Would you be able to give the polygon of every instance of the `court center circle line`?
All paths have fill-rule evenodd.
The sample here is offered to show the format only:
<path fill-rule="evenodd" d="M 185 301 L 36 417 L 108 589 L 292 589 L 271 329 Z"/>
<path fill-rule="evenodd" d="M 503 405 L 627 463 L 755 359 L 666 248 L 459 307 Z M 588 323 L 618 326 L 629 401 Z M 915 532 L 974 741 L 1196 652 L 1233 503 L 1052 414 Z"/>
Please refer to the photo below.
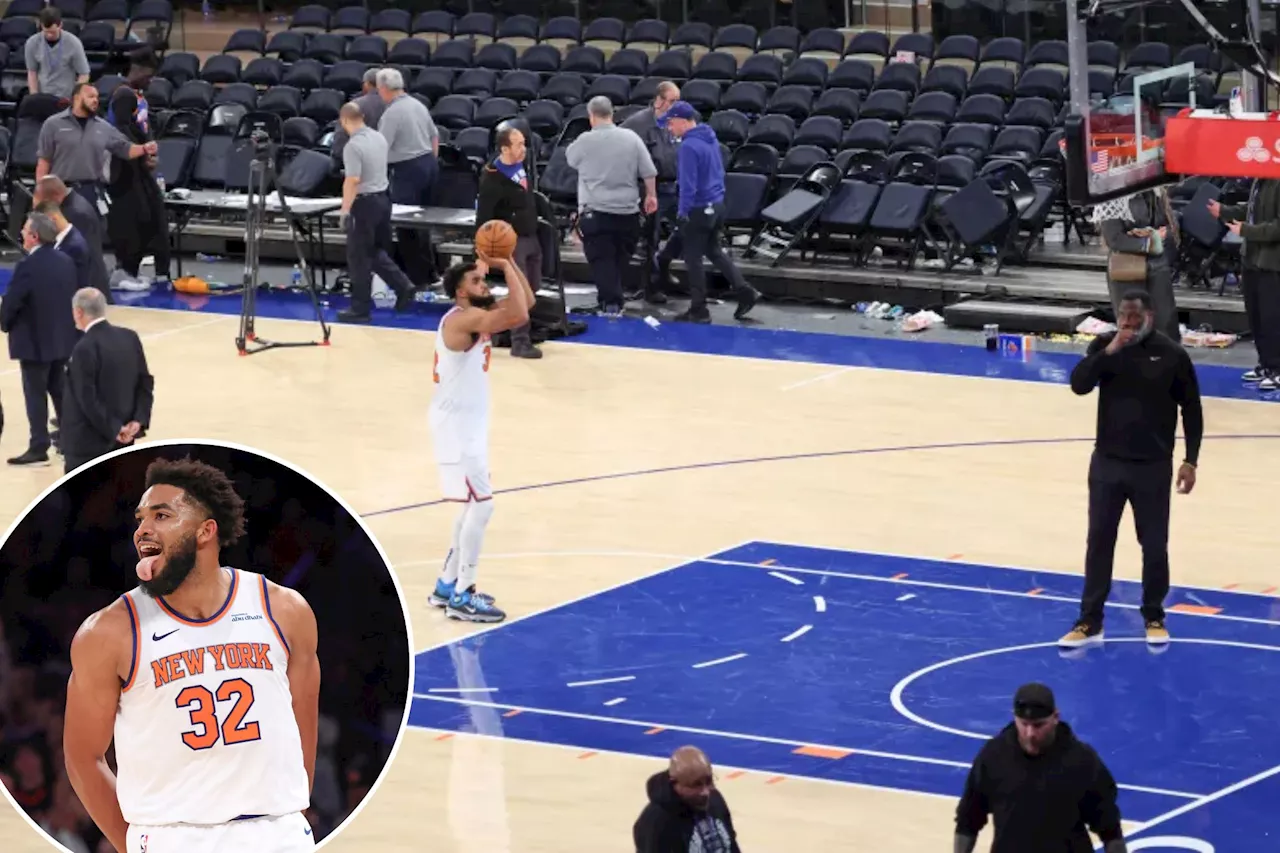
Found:
<path fill-rule="evenodd" d="M 1044 648 L 1058 648 L 1058 642 L 1041 642 L 986 650 L 938 662 L 915 671 L 899 681 L 890 692 L 890 702 L 896 712 L 919 725 L 956 736 L 985 741 L 990 739 L 994 734 L 983 734 L 946 726 L 924 718 L 908 709 L 902 697 L 904 690 L 918 679 L 946 667 L 1000 654 Z M 1280 647 L 1239 641 L 1193 638 L 1173 638 L 1170 643 L 1226 646 L 1280 652 Z M 1104 644 L 1119 643 L 1146 643 L 1145 636 L 1105 639 Z"/>
<path fill-rule="evenodd" d="M 1046 445 L 1078 444 L 1096 441 L 1094 437 L 1059 437 L 1050 438 L 994 439 L 990 440 L 945 442 L 911 445 L 897 445 L 776 455 L 691 463 L 579 477 L 496 489 L 494 495 L 505 495 L 565 486 L 582 485 L 645 476 L 698 470 L 724 468 L 766 463 L 813 460 L 855 456 L 878 455 L 924 451 L 982 449 Z M 361 513 L 364 519 L 445 505 L 451 503 L 443 499 L 435 499 Z M 1280 433 L 1205 435 L 1202 441 L 1280 440 Z"/>

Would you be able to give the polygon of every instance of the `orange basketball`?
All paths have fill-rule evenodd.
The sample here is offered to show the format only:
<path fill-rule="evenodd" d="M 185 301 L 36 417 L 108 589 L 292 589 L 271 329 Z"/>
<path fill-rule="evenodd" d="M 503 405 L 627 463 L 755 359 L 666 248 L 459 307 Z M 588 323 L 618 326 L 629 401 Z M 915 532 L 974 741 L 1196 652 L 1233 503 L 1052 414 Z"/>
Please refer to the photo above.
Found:
<path fill-rule="evenodd" d="M 477 231 L 475 237 L 475 245 L 478 253 L 486 257 L 497 259 L 507 259 L 511 257 L 517 244 L 517 235 L 512 226 L 504 220 L 490 220 L 482 225 Z"/>

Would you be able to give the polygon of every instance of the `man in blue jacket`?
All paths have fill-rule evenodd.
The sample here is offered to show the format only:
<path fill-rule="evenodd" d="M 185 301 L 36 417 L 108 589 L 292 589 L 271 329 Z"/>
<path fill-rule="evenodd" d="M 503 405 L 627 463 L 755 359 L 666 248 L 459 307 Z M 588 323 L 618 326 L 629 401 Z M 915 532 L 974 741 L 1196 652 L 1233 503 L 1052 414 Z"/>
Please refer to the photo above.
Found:
<path fill-rule="evenodd" d="M 0 306 L 0 330 L 7 333 L 11 359 L 19 361 L 31 438 L 26 452 L 7 461 L 13 465 L 48 465 L 51 440 L 48 429 L 48 400 L 52 398 L 56 414 L 60 415 L 66 363 L 77 341 L 77 332 L 72 314 L 72 298 L 77 288 L 77 272 L 72 258 L 54 247 L 58 234 L 52 221 L 43 214 L 32 212 L 23 230 L 23 245 L 29 254 L 15 266 L 8 289 Z"/>
<path fill-rule="evenodd" d="M 758 300 L 758 292 L 748 284 L 721 245 L 721 229 L 725 217 L 724 202 L 725 185 L 723 164 L 718 141 L 712 128 L 697 123 L 698 113 L 687 101 L 676 101 L 661 119 L 672 134 L 681 140 L 677 157 L 677 178 L 679 191 L 678 212 L 683 258 L 689 283 L 691 301 L 689 309 L 674 319 L 697 323 L 710 323 L 710 316 L 706 303 L 707 294 L 706 275 L 703 265 L 704 258 L 710 259 L 715 268 L 732 283 L 738 300 L 734 318 L 742 320 Z"/>

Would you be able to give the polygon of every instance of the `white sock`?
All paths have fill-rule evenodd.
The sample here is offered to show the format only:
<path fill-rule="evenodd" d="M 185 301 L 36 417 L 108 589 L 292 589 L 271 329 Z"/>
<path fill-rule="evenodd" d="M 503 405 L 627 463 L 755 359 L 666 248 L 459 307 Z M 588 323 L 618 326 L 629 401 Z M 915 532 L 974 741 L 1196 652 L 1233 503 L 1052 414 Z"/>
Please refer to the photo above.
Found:
<path fill-rule="evenodd" d="M 475 584 L 479 557 L 482 547 L 485 530 L 493 513 L 493 504 L 492 500 L 470 502 L 461 527 L 459 557 L 458 555 L 457 592 L 464 592 Z"/>
<path fill-rule="evenodd" d="M 474 502 L 466 502 L 458 514 L 454 525 L 450 550 L 447 555 L 440 576 L 440 581 L 447 585 L 455 583 L 458 578 L 461 534 L 468 511 Z"/>

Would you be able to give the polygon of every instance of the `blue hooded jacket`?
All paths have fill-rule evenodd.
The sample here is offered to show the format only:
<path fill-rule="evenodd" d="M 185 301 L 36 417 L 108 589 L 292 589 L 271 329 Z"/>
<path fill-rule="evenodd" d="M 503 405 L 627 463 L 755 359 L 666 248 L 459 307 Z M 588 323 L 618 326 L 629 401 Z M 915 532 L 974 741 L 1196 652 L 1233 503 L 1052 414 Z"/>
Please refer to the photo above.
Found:
<path fill-rule="evenodd" d="M 678 148 L 678 216 L 685 219 L 693 209 L 721 202 L 724 196 L 724 168 L 718 140 L 712 128 L 699 123 L 685 133 Z"/>

